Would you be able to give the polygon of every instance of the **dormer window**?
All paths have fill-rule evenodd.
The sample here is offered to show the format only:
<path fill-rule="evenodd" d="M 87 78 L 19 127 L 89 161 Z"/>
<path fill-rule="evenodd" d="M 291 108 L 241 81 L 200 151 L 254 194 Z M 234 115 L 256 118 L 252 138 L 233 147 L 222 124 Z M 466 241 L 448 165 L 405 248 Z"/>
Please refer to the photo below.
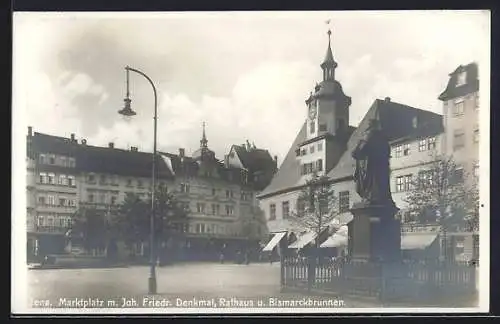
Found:
<path fill-rule="evenodd" d="M 456 86 L 458 87 L 466 84 L 466 75 L 467 77 L 466 71 L 461 71 L 457 76 L 457 81 Z"/>

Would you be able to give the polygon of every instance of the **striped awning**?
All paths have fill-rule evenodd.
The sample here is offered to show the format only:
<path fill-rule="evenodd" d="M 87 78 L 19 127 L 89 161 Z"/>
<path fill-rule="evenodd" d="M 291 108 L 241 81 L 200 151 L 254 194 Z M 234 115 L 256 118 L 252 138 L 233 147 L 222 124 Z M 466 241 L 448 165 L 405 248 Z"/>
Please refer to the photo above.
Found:
<path fill-rule="evenodd" d="M 417 232 L 415 233 L 410 232 L 406 233 L 403 233 L 401 237 L 401 250 L 413 250 L 418 249 L 422 250 L 428 247 L 435 241 L 437 237 L 437 233 L 425 233 Z"/>
<path fill-rule="evenodd" d="M 311 242 L 316 239 L 317 234 L 314 232 L 306 232 L 306 233 L 302 235 L 293 243 L 288 247 L 291 249 L 301 249 Z"/>
<path fill-rule="evenodd" d="M 262 251 L 272 251 L 274 248 L 281 240 L 287 233 L 288 232 L 278 232 L 280 233 L 275 233 L 273 237 L 267 244 L 263 249 Z"/>
<path fill-rule="evenodd" d="M 348 229 L 346 225 L 342 226 L 332 235 L 324 242 L 319 246 L 322 248 L 332 248 L 336 247 L 347 246 L 348 242 Z"/>

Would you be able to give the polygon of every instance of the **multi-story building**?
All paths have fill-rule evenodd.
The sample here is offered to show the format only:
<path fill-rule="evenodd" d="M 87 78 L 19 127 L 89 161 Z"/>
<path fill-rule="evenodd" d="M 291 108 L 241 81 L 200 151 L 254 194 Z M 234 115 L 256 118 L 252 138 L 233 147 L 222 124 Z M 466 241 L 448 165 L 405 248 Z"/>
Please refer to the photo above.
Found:
<path fill-rule="evenodd" d="M 451 155 L 456 163 L 463 168 L 464 173 L 478 177 L 479 165 L 479 107 L 480 103 L 479 90 L 478 65 L 475 63 L 471 63 L 464 66 L 460 66 L 452 72 L 445 90 L 440 94 L 438 99 L 443 102 L 444 130 L 444 145 L 443 150 L 447 155 Z M 475 177 L 466 177 L 473 180 Z"/>
<path fill-rule="evenodd" d="M 78 172 L 76 168 L 76 142 L 73 136 L 69 139 L 36 133 L 34 135 L 30 126 L 27 135 L 28 160 L 27 179 L 28 193 L 27 208 L 28 230 L 28 250 L 38 254 L 46 251 L 63 252 L 65 235 L 71 224 L 71 218 L 78 206 Z"/>
<path fill-rule="evenodd" d="M 29 240 L 28 251 L 40 255 L 63 252 L 65 236 L 79 207 L 92 207 L 107 213 L 115 212 L 117 207 L 123 202 L 127 193 L 133 193 L 146 200 L 151 191 L 152 154 L 139 151 L 137 147 L 126 150 L 115 148 L 113 142 L 106 147 L 90 146 L 84 138 L 78 143 L 73 133 L 69 139 L 33 132 L 30 126 L 28 137 L 28 203 L 27 207 Z M 265 221 L 261 221 L 262 215 L 254 194 L 268 184 L 276 168 L 275 162 L 268 151 L 253 147 L 245 151 L 245 167 L 230 165 L 229 160 L 219 161 L 208 147 L 204 129 L 200 148 L 193 153 L 192 157 L 186 157 L 184 149 L 179 149 L 179 155 L 161 152 L 156 156 L 157 182 L 164 185 L 190 208 L 187 223 L 174 225 L 177 237 L 183 239 L 168 243 L 169 247 L 188 248 L 181 255 L 193 254 L 199 258 L 219 252 L 223 246 L 230 252 L 242 248 L 250 238 L 257 242 L 265 232 Z"/>

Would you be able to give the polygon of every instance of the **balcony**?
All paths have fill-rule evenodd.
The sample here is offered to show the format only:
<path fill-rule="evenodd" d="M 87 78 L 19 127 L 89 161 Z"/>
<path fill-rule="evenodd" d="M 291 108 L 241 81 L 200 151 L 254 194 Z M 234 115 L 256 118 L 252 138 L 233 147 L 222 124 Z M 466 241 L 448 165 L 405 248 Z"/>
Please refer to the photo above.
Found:
<path fill-rule="evenodd" d="M 74 206 L 65 206 L 57 205 L 41 204 L 37 204 L 37 208 L 36 206 L 37 211 L 42 212 L 47 212 L 66 213 L 74 213 L 78 207 Z"/>
<path fill-rule="evenodd" d="M 58 226 L 51 226 L 47 225 L 41 226 L 40 225 L 35 227 L 34 230 L 37 233 L 49 234 L 60 235 L 64 235 L 69 229 L 68 227 Z"/>

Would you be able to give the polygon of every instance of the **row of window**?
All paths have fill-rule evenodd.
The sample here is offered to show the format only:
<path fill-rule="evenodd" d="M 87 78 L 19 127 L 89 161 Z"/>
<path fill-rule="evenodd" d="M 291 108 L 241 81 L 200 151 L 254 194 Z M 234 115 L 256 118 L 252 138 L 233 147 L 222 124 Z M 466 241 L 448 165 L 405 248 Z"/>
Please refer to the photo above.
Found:
<path fill-rule="evenodd" d="M 69 207 L 75 207 L 76 205 L 76 199 L 72 198 L 63 197 L 54 195 L 42 195 L 38 196 L 38 205 L 43 206 L 50 206 Z"/>
<path fill-rule="evenodd" d="M 434 150 L 436 147 L 436 137 L 430 137 L 423 139 L 419 140 L 418 145 L 418 151 L 420 152 L 428 150 Z M 405 144 L 400 144 L 395 146 L 393 150 L 393 157 L 398 158 L 404 156 L 409 156 L 411 153 L 411 144 L 409 143 L 403 143 Z"/>
<path fill-rule="evenodd" d="M 302 164 L 301 167 L 300 172 L 301 170 L 301 175 L 305 175 L 310 174 L 315 172 L 319 172 L 323 171 L 323 161 L 322 159 L 318 159 L 318 160 L 314 162 L 306 163 Z"/>
<path fill-rule="evenodd" d="M 75 176 L 71 175 L 67 175 L 61 174 L 56 175 L 55 173 L 50 173 L 40 172 L 39 175 L 39 183 L 42 184 L 46 184 L 68 186 L 72 187 L 76 186 Z"/>
<path fill-rule="evenodd" d="M 39 215 L 37 218 L 37 225 L 43 227 L 45 226 L 50 227 L 60 227 L 67 228 L 71 227 L 72 221 L 71 217 L 66 216 L 46 215 Z"/>
<path fill-rule="evenodd" d="M 464 147 L 465 147 L 465 141 L 466 135 L 465 137 L 465 132 L 463 129 L 459 129 L 454 131 L 453 136 L 453 147 L 454 151 L 458 150 Z M 479 140 L 479 130 L 480 129 L 476 128 L 473 133 L 473 142 L 478 144 Z"/>
<path fill-rule="evenodd" d="M 109 196 L 108 200 L 108 195 L 105 193 L 101 193 L 87 192 L 87 202 L 89 203 L 93 203 L 108 204 L 114 205 L 116 204 L 118 200 L 118 196 L 117 194 L 113 194 Z"/>
<path fill-rule="evenodd" d="M 297 150 L 297 156 L 304 156 L 308 154 L 312 154 L 315 153 L 316 149 L 319 152 L 323 150 L 323 144 L 321 141 L 320 143 L 314 144 L 307 146 L 300 148 L 302 149 Z"/>
<path fill-rule="evenodd" d="M 452 115 L 455 117 L 459 117 L 464 115 L 465 111 L 465 98 L 458 98 L 460 99 L 456 99 L 453 103 L 452 110 Z M 479 109 L 479 93 L 476 94 L 475 103 L 475 109 Z"/>
<path fill-rule="evenodd" d="M 214 215 L 220 215 L 220 205 L 218 204 L 211 204 L 211 214 Z M 206 204 L 204 203 L 197 203 L 196 205 L 196 209 L 198 213 L 202 213 L 202 214 L 206 212 Z M 225 205 L 225 215 L 229 216 L 234 215 L 234 206 L 229 205 Z"/>
<path fill-rule="evenodd" d="M 188 233 L 201 234 L 211 234 L 232 235 L 236 235 L 237 233 L 233 227 L 222 224 L 196 223 L 190 224 L 172 224 L 172 229 L 176 232 Z"/>
<path fill-rule="evenodd" d="M 71 157 L 63 156 L 52 154 L 40 154 L 39 157 L 39 163 L 42 164 L 51 165 L 55 165 L 64 167 L 75 168 L 76 166 L 76 162 L 75 158 Z"/>
<path fill-rule="evenodd" d="M 395 192 L 401 192 L 408 191 L 414 189 L 415 184 L 413 180 L 413 174 L 408 174 L 404 175 L 398 176 L 395 179 Z M 418 172 L 418 185 L 424 187 L 429 186 L 433 186 L 437 180 L 433 170 L 423 170 Z M 463 168 L 459 167 L 453 172 L 453 175 L 447 180 L 453 183 L 458 183 L 463 181 L 464 177 L 464 172 Z M 477 178 L 479 171 L 479 166 L 477 163 L 474 167 L 474 174 Z"/>
<path fill-rule="evenodd" d="M 348 211 L 350 207 L 350 195 L 349 191 L 339 191 L 338 206 L 338 212 L 341 213 Z M 289 201 L 284 201 L 281 203 L 282 213 L 282 218 L 285 219 L 289 218 L 290 214 L 290 205 Z M 270 204 L 270 208 L 269 215 L 270 215 L 269 220 L 276 220 L 276 204 L 272 203 L 274 204 Z M 305 211 L 305 201 L 302 199 L 297 199 L 297 209 L 299 213 Z M 326 210 L 329 206 L 323 206 L 325 207 L 320 206 L 320 209 L 324 209 Z"/>

